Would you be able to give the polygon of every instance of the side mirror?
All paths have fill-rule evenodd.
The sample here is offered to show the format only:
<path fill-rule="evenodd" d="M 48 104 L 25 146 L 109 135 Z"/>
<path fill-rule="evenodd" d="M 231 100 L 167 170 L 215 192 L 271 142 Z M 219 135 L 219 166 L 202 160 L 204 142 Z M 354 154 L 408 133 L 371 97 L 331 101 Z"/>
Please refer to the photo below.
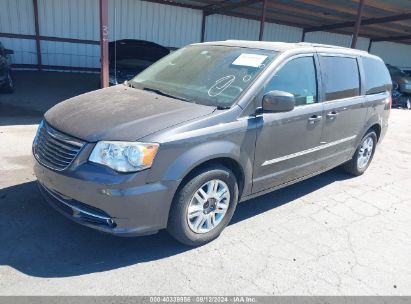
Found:
<path fill-rule="evenodd" d="M 14 51 L 9 49 L 4 49 L 5 56 L 6 55 L 10 55 L 14 54 Z"/>
<path fill-rule="evenodd" d="M 263 96 L 263 98 L 262 107 L 264 112 L 273 112 L 271 113 L 280 112 L 287 112 L 293 110 L 295 106 L 295 99 L 294 95 L 287 92 L 274 90 L 269 92 Z"/>

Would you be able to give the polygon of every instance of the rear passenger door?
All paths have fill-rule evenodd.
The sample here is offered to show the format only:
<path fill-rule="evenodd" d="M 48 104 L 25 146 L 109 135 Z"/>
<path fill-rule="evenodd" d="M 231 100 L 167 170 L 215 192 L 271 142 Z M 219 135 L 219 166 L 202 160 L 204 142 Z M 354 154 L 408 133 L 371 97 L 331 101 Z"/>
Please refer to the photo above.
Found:
<path fill-rule="evenodd" d="M 320 160 L 322 169 L 332 167 L 342 162 L 346 161 L 355 148 L 356 139 L 362 129 L 366 115 L 366 109 L 364 105 L 364 96 L 361 95 L 361 82 L 358 58 L 354 57 L 338 55 L 319 54 L 320 65 L 322 80 L 322 94 L 324 102 L 324 116 L 323 133 L 321 141 Z"/>

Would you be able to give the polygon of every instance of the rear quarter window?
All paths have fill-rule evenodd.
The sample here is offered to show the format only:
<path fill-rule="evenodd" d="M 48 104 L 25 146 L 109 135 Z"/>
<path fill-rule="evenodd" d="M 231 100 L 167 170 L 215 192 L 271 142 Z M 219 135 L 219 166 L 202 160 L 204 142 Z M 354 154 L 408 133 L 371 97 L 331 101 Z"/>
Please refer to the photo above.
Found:
<path fill-rule="evenodd" d="M 322 74 L 325 93 L 325 100 L 327 101 L 348 98 L 358 96 L 360 95 L 360 80 L 357 59 L 349 57 L 329 56 L 320 56 Z"/>
<path fill-rule="evenodd" d="M 391 77 L 387 68 L 382 61 L 375 58 L 364 57 L 362 61 L 363 61 L 363 65 L 365 74 L 365 81 L 366 93 L 367 95 L 371 94 L 375 94 L 391 90 L 392 84 Z"/>

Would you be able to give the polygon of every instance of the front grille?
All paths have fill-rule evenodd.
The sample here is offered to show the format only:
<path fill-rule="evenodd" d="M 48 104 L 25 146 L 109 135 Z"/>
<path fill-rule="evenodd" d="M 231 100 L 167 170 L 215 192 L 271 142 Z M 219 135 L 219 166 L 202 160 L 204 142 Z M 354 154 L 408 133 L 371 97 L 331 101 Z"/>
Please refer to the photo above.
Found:
<path fill-rule="evenodd" d="M 33 153 L 35 157 L 40 163 L 49 168 L 60 171 L 66 169 L 72 162 L 78 154 L 84 145 L 84 142 L 72 137 L 66 135 L 54 129 L 42 120 L 39 126 L 33 145 Z"/>

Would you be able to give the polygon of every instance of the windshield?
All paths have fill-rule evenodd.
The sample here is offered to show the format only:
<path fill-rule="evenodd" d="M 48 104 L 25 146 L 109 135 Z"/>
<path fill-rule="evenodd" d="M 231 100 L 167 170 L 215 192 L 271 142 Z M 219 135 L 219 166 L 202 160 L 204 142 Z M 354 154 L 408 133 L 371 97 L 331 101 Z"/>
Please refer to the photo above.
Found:
<path fill-rule="evenodd" d="M 155 90 L 164 94 L 188 101 L 205 105 L 227 108 L 233 105 L 242 92 L 246 90 L 254 80 L 273 59 L 278 53 L 274 51 L 236 47 L 216 46 L 193 45 L 178 50 L 149 67 L 129 82 L 132 86 L 143 89 Z"/>
<path fill-rule="evenodd" d="M 403 71 L 398 68 L 393 66 L 387 65 L 387 67 L 389 71 L 389 73 L 393 76 L 407 76 L 407 74 L 403 72 Z"/>

